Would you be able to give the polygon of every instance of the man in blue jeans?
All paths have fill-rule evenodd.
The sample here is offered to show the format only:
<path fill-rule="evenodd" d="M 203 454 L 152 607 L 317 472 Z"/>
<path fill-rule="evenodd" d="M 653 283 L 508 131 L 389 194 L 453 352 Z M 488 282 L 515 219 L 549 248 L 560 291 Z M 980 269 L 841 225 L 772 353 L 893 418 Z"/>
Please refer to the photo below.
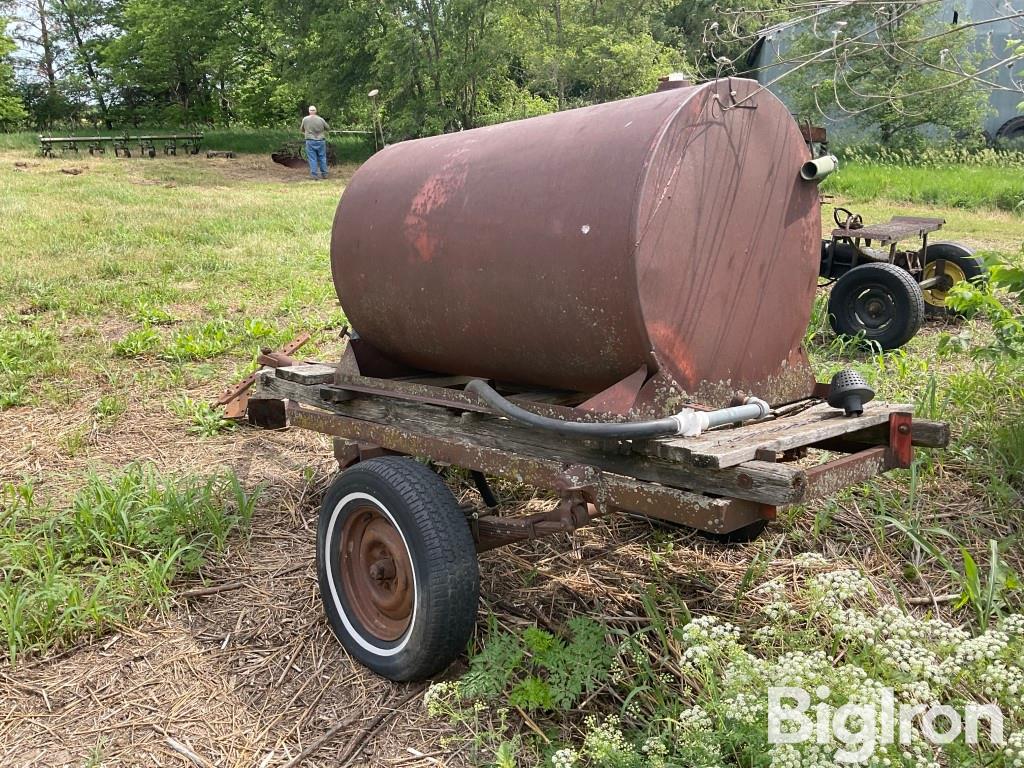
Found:
<path fill-rule="evenodd" d="M 302 119 L 301 130 L 304 136 L 307 156 L 312 179 L 326 179 L 328 174 L 326 134 L 329 129 L 327 122 L 317 114 L 317 107 L 309 106 L 309 114 Z"/>

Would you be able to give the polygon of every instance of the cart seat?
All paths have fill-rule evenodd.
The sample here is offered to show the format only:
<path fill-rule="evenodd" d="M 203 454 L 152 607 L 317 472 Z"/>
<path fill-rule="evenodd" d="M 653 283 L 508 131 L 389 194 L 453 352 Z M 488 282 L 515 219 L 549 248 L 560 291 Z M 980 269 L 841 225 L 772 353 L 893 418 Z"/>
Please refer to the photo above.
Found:
<path fill-rule="evenodd" d="M 857 238 L 870 241 L 877 241 L 879 245 L 887 245 L 911 237 L 923 237 L 925 234 L 939 230 L 944 224 L 946 220 L 939 218 L 934 218 L 895 216 L 888 223 L 876 224 L 853 229 L 839 228 L 832 230 L 832 238 Z"/>

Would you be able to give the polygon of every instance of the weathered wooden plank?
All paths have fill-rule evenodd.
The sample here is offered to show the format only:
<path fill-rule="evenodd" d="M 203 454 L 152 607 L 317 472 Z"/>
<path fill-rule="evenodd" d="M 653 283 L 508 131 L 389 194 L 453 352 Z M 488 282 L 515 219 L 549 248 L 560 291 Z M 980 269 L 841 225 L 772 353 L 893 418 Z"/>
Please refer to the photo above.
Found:
<path fill-rule="evenodd" d="M 342 372 L 335 377 L 334 389 L 366 394 L 388 395 L 395 398 L 416 402 L 423 402 L 440 405 L 450 404 L 465 410 L 494 414 L 493 410 L 477 397 L 462 390 L 436 386 L 429 386 L 398 379 L 385 379 L 353 375 Z M 563 404 L 578 399 L 569 393 L 553 392 L 510 394 L 508 399 L 524 409 L 544 416 L 569 420 L 599 421 L 614 419 L 611 415 L 602 413 L 582 414 Z"/>
<path fill-rule="evenodd" d="M 696 467 L 722 469 L 756 460 L 758 452 L 778 452 L 811 444 L 887 423 L 889 413 L 909 411 L 909 406 L 873 402 L 867 404 L 862 416 L 849 418 L 840 411 L 820 402 L 802 412 L 736 429 L 718 429 L 696 438 L 669 438 L 620 444 L 629 447 L 635 453 L 677 464 L 690 464 Z M 340 374 L 335 379 L 335 384 L 324 387 L 325 399 L 343 400 L 353 393 L 364 395 L 384 395 L 413 402 L 447 406 L 480 413 L 493 412 L 477 398 L 463 391 L 402 381 Z M 531 401 L 528 396 L 511 397 L 518 405 L 541 415 L 574 420 L 600 420 L 609 418 L 607 414 L 581 414 L 569 408 Z M 566 438 L 572 444 L 585 442 L 574 438 Z"/>
<path fill-rule="evenodd" d="M 877 446 L 861 452 L 847 455 L 825 465 L 808 469 L 808 486 L 807 499 L 828 496 L 844 488 L 864 482 L 888 469 L 888 446 Z"/>
<path fill-rule="evenodd" d="M 831 440 L 821 442 L 820 447 L 826 450 L 861 450 L 864 446 L 885 444 L 889 442 L 888 425 L 884 423 Z M 913 446 L 929 448 L 944 448 L 948 446 L 951 438 L 950 426 L 948 423 L 915 418 L 911 425 L 911 440 Z"/>
<path fill-rule="evenodd" d="M 318 387 L 306 387 L 263 373 L 257 385 L 256 397 L 287 399 L 321 408 L 351 418 L 374 422 L 399 424 L 419 434 L 448 439 L 467 439 L 484 448 L 500 448 L 536 458 L 553 458 L 568 464 L 579 463 L 595 466 L 603 470 L 682 489 L 743 499 L 779 506 L 801 502 L 806 491 L 806 475 L 803 469 L 790 465 L 756 461 L 720 471 L 711 471 L 652 457 L 629 453 L 629 445 L 576 440 L 529 429 L 506 419 L 475 413 L 454 413 L 448 408 L 422 404 L 413 404 L 382 397 L 366 396 L 339 403 L 326 403 L 320 399 Z"/>
<path fill-rule="evenodd" d="M 732 467 L 754 459 L 759 450 L 779 452 L 812 444 L 887 423 L 892 412 L 912 412 L 912 406 L 886 403 L 867 403 L 863 415 L 856 417 L 847 417 L 840 411 L 822 403 L 795 415 L 744 426 L 740 429 L 714 430 L 696 438 L 675 438 L 634 444 L 634 450 L 671 461 L 691 463 L 695 466 L 718 469 Z"/>
<path fill-rule="evenodd" d="M 304 385 L 311 385 L 331 382 L 335 375 L 336 369 L 332 366 L 321 364 L 299 364 L 297 365 L 280 367 L 276 369 L 276 377 Z"/>

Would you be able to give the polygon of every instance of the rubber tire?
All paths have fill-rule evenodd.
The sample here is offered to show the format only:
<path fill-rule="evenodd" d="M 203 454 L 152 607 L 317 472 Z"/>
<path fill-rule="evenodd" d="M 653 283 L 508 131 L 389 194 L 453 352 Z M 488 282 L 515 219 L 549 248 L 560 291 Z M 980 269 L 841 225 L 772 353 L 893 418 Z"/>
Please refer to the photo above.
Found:
<path fill-rule="evenodd" d="M 855 336 L 862 333 L 866 340 L 876 343 L 884 350 L 896 349 L 907 343 L 922 327 L 925 311 L 925 303 L 921 289 L 910 273 L 889 263 L 868 263 L 855 267 L 839 278 L 832 290 L 828 304 L 831 325 L 838 335 Z M 888 293 L 893 303 L 894 317 L 889 325 L 879 330 L 867 329 L 857 321 L 853 303 L 863 290 L 871 286 L 879 286 Z"/>
<path fill-rule="evenodd" d="M 1000 126 L 996 133 L 995 138 L 996 142 L 1006 142 L 1015 144 L 1018 142 L 1024 142 L 1024 116 L 1018 116 L 1010 119 Z"/>
<path fill-rule="evenodd" d="M 721 544 L 732 545 L 736 545 L 750 543 L 758 539 L 765 531 L 768 524 L 768 520 L 760 520 L 730 532 L 726 533 L 714 533 L 701 531 L 700 535 L 708 539 Z"/>
<path fill-rule="evenodd" d="M 927 258 L 925 264 L 941 259 L 955 263 L 964 274 L 966 279 L 973 283 L 983 281 L 988 278 L 983 262 L 975 256 L 969 248 L 959 243 L 951 242 L 937 242 L 928 245 Z M 941 317 L 954 317 L 958 314 L 945 307 L 937 307 L 925 302 L 926 313 L 930 316 Z"/>
<path fill-rule="evenodd" d="M 479 595 L 479 570 L 475 547 L 469 526 L 452 493 L 434 471 L 410 458 L 391 456 L 361 462 L 339 474 L 326 493 L 319 518 L 317 544 L 317 568 L 322 602 L 333 633 L 353 657 L 377 674 L 395 681 L 423 680 L 445 670 L 466 648 L 475 624 Z M 342 585 L 337 583 L 340 536 L 344 520 L 358 505 L 353 502 L 338 506 L 351 493 L 365 493 L 393 521 L 405 540 L 414 572 L 415 606 L 411 625 L 397 641 L 385 645 L 364 630 L 354 615 L 349 618 L 352 631 L 345 624 Z M 374 646 L 383 650 L 389 645 L 402 647 L 389 655 L 375 651 Z"/>

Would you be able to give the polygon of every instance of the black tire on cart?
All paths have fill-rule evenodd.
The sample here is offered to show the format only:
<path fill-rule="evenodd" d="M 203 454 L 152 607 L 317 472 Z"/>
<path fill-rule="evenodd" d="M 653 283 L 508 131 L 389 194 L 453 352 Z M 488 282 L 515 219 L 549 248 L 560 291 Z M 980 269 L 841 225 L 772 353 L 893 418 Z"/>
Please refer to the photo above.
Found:
<path fill-rule="evenodd" d="M 922 291 L 909 272 L 888 263 L 867 263 L 848 270 L 836 283 L 829 298 L 828 307 L 831 324 L 837 334 L 852 336 L 860 334 L 868 341 L 876 343 L 884 350 L 896 349 L 909 341 L 919 330 L 923 322 L 925 309 Z"/>
<path fill-rule="evenodd" d="M 467 520 L 444 482 L 427 467 L 408 457 L 389 456 L 361 462 L 339 474 L 327 491 L 318 521 L 317 566 L 322 602 L 332 630 L 349 653 L 374 672 L 395 681 L 423 680 L 445 669 L 466 647 L 475 623 L 479 592 L 479 572 L 475 547 Z"/>
<path fill-rule="evenodd" d="M 948 278 L 948 286 L 944 285 L 923 289 L 926 313 L 936 317 L 956 316 L 955 312 L 945 306 L 949 288 L 961 281 L 966 280 L 972 283 L 982 281 L 986 278 L 986 270 L 981 260 L 975 256 L 971 250 L 962 244 L 951 242 L 937 242 L 928 245 L 922 279 L 928 279 L 943 275 Z"/>

